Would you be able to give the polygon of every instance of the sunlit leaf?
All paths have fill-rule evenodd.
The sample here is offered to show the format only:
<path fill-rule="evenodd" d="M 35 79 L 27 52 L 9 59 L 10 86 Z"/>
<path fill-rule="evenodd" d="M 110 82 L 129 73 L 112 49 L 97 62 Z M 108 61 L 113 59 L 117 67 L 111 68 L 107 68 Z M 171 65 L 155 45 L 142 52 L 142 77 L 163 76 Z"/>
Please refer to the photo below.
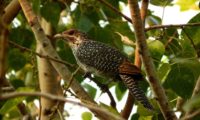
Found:
<path fill-rule="evenodd" d="M 83 112 L 81 116 L 82 118 L 82 120 L 92 120 L 92 114 L 89 112 Z"/>
<path fill-rule="evenodd" d="M 96 95 L 97 90 L 92 86 L 90 84 L 84 83 L 83 86 L 91 97 L 94 99 Z"/>
<path fill-rule="evenodd" d="M 170 4 L 173 0 L 151 0 L 150 3 L 157 6 L 166 6 Z"/>
<path fill-rule="evenodd" d="M 162 63 L 164 64 L 161 64 L 157 71 L 158 71 L 158 75 L 161 81 L 164 82 L 168 74 L 171 69 L 171 68 L 170 64 L 166 63 Z"/>
<path fill-rule="evenodd" d="M 124 85 L 124 83 L 123 85 L 120 81 L 119 84 L 118 82 L 115 88 L 116 98 L 117 96 L 118 101 L 120 101 L 123 97 L 126 91 L 126 87 Z"/>
<path fill-rule="evenodd" d="M 189 9 L 199 10 L 198 9 L 198 7 L 196 3 L 198 0 L 179 0 L 175 3 L 180 6 L 181 11 L 185 11 Z"/>

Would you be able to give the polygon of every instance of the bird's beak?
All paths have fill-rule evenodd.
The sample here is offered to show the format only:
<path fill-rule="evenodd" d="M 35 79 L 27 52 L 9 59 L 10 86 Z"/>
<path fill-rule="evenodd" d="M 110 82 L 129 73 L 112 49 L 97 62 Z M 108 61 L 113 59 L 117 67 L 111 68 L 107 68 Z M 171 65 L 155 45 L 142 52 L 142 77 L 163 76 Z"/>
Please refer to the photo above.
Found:
<path fill-rule="evenodd" d="M 61 34 L 59 33 L 55 35 L 54 34 L 54 39 L 60 39 L 64 38 L 62 34 L 61 32 Z"/>
<path fill-rule="evenodd" d="M 64 33 L 59 33 L 55 35 L 54 34 L 54 39 L 62 39 L 67 42 L 74 42 L 75 39 L 74 36 Z"/>

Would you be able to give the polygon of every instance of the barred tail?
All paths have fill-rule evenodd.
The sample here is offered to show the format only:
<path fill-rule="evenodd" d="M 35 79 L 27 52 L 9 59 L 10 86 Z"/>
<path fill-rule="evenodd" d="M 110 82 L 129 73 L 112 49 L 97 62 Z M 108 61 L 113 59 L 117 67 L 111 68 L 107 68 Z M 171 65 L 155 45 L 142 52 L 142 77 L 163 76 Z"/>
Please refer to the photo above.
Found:
<path fill-rule="evenodd" d="M 130 75 L 120 75 L 120 76 L 122 80 L 125 84 L 129 90 L 130 92 L 134 97 L 134 98 L 142 104 L 143 104 L 144 107 L 150 110 L 153 110 L 153 107 L 149 102 L 143 91 L 139 88 L 138 83 L 137 81 L 133 79 Z"/>

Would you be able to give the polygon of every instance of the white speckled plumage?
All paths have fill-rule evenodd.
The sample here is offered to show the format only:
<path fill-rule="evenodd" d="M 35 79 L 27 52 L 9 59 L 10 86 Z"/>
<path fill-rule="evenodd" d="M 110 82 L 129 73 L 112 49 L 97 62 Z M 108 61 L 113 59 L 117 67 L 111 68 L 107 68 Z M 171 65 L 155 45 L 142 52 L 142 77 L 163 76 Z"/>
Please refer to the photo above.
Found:
<path fill-rule="evenodd" d="M 140 79 L 143 77 L 140 70 L 129 61 L 127 57 L 123 55 L 120 51 L 112 47 L 100 42 L 95 41 L 88 39 L 88 38 L 85 33 L 83 33 L 77 30 L 70 30 L 62 33 L 61 37 L 65 39 L 69 44 L 71 48 L 79 66 L 87 72 L 94 73 L 98 75 L 107 77 L 116 80 L 122 80 L 136 100 L 142 103 L 144 107 L 145 107 L 150 110 L 154 110 L 152 106 L 149 102 L 143 91 L 139 88 L 138 83 L 138 79 Z"/>

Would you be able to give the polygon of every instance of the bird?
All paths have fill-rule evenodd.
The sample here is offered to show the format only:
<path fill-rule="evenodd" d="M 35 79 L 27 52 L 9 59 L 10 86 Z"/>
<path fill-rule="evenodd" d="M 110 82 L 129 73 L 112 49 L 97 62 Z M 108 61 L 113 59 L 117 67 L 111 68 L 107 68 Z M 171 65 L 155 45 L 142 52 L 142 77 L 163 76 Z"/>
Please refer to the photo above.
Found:
<path fill-rule="evenodd" d="M 145 94 L 139 86 L 138 83 L 140 80 L 144 79 L 143 75 L 141 70 L 132 63 L 130 61 L 127 56 L 126 56 L 117 49 L 106 44 L 101 42 L 90 39 L 86 33 L 78 30 L 76 29 L 70 29 L 58 34 L 57 34 L 53 37 L 62 39 L 67 42 L 67 43 L 70 47 L 71 48 L 78 65 L 87 73 L 93 73 L 98 76 L 102 76 L 103 77 L 108 78 L 114 81 L 122 81 L 128 89 L 133 97 L 138 101 L 147 109 L 152 111 L 154 109 Z"/>

